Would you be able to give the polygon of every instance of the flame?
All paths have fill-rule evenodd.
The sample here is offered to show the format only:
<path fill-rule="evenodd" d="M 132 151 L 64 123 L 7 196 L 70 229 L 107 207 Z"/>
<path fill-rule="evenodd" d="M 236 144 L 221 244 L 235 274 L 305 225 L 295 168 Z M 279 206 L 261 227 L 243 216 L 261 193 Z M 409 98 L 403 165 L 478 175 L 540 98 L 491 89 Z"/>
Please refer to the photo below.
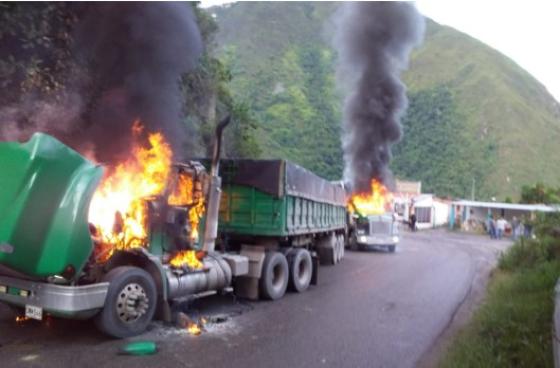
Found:
<path fill-rule="evenodd" d="M 187 325 L 187 330 L 189 334 L 197 336 L 201 334 L 207 321 L 203 316 L 202 318 L 200 318 L 198 322 L 189 322 L 188 327 Z"/>
<path fill-rule="evenodd" d="M 203 269 L 203 263 L 199 260 L 197 256 L 196 251 L 192 250 L 185 250 L 178 253 L 171 259 L 169 263 L 174 267 L 179 268 L 185 265 L 192 269 Z"/>
<path fill-rule="evenodd" d="M 15 318 L 16 323 L 21 323 L 26 321 L 30 319 L 29 318 L 25 316 L 16 316 L 16 320 Z"/>
<path fill-rule="evenodd" d="M 198 323 L 193 323 L 195 322 L 191 323 L 187 326 L 187 331 L 192 335 L 198 336 L 199 335 L 202 333 L 202 329 L 199 325 Z"/>
<path fill-rule="evenodd" d="M 89 221 L 93 227 L 92 234 L 96 243 L 96 259 L 100 262 L 105 262 L 112 256 L 115 251 L 146 246 L 148 235 L 147 200 L 163 194 L 166 188 L 171 170 L 173 153 L 169 144 L 160 132 L 145 134 L 142 124 L 137 121 L 132 125 L 132 132 L 135 143 L 130 158 L 111 169 L 94 194 L 90 205 L 89 216 Z M 189 206 L 190 238 L 194 240 L 198 238 L 198 226 L 200 219 L 204 212 L 204 197 L 201 186 L 198 182 L 193 184 L 193 178 L 185 174 L 181 174 L 173 192 L 168 199 L 169 205 L 182 205 Z M 142 139 L 147 136 L 147 140 Z"/>
<path fill-rule="evenodd" d="M 348 205 L 351 211 L 356 212 L 363 216 L 386 213 L 390 208 L 393 197 L 391 193 L 381 182 L 376 179 L 371 179 L 371 193 L 360 193 L 352 195 Z"/>
<path fill-rule="evenodd" d="M 200 182 L 194 183 L 193 177 L 185 173 L 181 173 L 179 176 L 178 182 L 173 191 L 168 198 L 168 204 L 175 206 L 191 206 L 188 211 L 188 216 L 191 229 L 190 234 L 191 240 L 195 241 L 198 240 L 198 226 L 201 218 L 205 211 L 204 198 Z"/>

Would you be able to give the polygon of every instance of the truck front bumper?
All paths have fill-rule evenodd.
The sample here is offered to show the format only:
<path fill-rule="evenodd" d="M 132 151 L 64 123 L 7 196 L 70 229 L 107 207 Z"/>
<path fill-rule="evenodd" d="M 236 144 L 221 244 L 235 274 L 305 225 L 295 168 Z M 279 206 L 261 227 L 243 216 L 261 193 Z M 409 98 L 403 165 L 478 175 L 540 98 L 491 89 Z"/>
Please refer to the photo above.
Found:
<path fill-rule="evenodd" d="M 381 246 L 396 245 L 399 241 L 399 236 L 376 236 L 358 235 L 357 240 L 358 244 L 376 246 Z"/>
<path fill-rule="evenodd" d="M 19 279 L 1 276 L 0 279 L 0 301 L 14 306 L 23 307 L 28 305 L 42 308 L 44 312 L 57 316 L 72 318 L 87 318 L 93 315 L 104 306 L 105 300 L 109 285 L 109 283 L 105 282 L 82 286 L 65 286 Z"/>

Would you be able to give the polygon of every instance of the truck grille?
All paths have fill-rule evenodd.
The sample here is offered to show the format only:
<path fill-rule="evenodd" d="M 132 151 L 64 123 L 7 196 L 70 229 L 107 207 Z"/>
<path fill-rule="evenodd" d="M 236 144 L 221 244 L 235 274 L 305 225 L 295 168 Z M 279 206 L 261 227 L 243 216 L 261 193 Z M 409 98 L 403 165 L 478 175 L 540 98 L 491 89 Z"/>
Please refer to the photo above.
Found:
<path fill-rule="evenodd" d="M 371 221 L 370 224 L 370 234 L 385 234 L 389 235 L 393 232 L 391 232 L 392 228 L 392 223 L 390 222 L 378 221 Z"/>

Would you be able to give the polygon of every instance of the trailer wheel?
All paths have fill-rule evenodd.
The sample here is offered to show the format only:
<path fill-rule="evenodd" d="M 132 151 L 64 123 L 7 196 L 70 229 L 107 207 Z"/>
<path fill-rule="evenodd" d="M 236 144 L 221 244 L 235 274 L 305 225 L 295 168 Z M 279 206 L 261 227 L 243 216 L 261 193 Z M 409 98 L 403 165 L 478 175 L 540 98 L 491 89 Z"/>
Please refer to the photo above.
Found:
<path fill-rule="evenodd" d="M 120 266 L 110 271 L 102 280 L 110 283 L 103 310 L 96 316 L 95 321 L 97 328 L 108 335 L 118 338 L 123 338 L 138 335 L 145 331 L 147 327 L 152 320 L 156 308 L 157 294 L 156 285 L 149 273 L 137 267 L 125 266 Z"/>
<path fill-rule="evenodd" d="M 322 239 L 321 244 L 318 250 L 321 264 L 326 265 L 334 265 L 338 263 L 338 250 L 336 238 L 335 234 L 331 234 L 326 237 Z"/>
<path fill-rule="evenodd" d="M 342 237 L 339 235 L 335 235 L 336 253 L 337 260 L 336 263 L 339 264 L 343 257 L 343 244 Z"/>
<path fill-rule="evenodd" d="M 304 292 L 309 286 L 312 278 L 313 268 L 312 257 L 308 250 L 299 248 L 292 251 L 289 263 L 289 286 L 291 290 L 298 292 Z"/>
<path fill-rule="evenodd" d="M 286 258 L 282 253 L 276 252 L 268 252 L 265 257 L 263 264 L 263 268 L 259 282 L 261 297 L 265 299 L 276 300 L 282 297 L 285 293 L 287 288 L 289 276 L 289 266 Z"/>
<path fill-rule="evenodd" d="M 339 235 L 338 240 L 339 238 L 340 254 L 339 261 L 340 261 L 344 258 L 345 250 L 344 235 Z"/>

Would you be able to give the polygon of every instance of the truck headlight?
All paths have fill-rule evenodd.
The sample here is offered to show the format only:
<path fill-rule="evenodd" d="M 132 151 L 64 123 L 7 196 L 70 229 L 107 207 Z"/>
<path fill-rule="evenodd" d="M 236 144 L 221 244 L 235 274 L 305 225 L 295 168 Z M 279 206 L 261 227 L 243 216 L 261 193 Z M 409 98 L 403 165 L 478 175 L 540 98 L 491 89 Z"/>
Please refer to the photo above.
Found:
<path fill-rule="evenodd" d="M 393 236 L 392 238 L 393 242 L 397 243 L 399 241 L 399 237 L 397 236 Z"/>
<path fill-rule="evenodd" d="M 360 236 L 359 238 L 360 242 L 366 242 L 367 240 L 366 236 Z"/>
<path fill-rule="evenodd" d="M 0 286 L 0 294 L 4 294 L 7 293 L 7 286 L 1 285 Z"/>

